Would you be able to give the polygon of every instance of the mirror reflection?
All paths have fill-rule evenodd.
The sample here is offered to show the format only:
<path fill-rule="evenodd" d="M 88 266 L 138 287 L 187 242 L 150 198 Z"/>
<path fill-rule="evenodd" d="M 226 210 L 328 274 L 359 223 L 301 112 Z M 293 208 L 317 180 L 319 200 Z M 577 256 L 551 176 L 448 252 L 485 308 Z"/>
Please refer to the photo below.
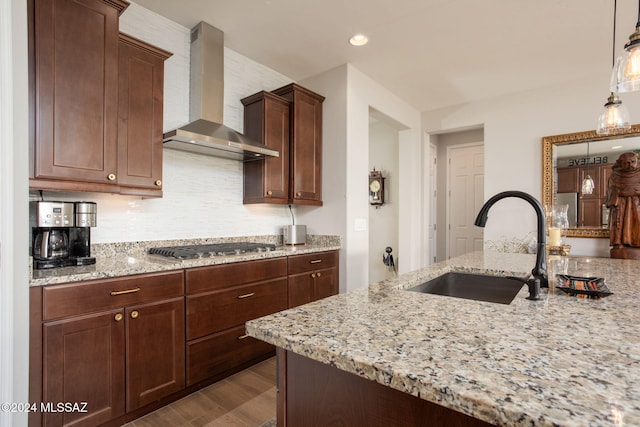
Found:
<path fill-rule="evenodd" d="M 640 127 L 636 124 L 628 133 L 611 136 L 599 136 L 593 131 L 543 137 L 543 204 L 547 206 L 556 205 L 568 205 L 569 228 L 566 234 L 570 237 L 609 237 L 609 210 L 606 206 L 607 187 L 612 166 L 621 154 L 627 152 L 640 152 Z M 587 181 L 590 177 L 592 182 Z"/>

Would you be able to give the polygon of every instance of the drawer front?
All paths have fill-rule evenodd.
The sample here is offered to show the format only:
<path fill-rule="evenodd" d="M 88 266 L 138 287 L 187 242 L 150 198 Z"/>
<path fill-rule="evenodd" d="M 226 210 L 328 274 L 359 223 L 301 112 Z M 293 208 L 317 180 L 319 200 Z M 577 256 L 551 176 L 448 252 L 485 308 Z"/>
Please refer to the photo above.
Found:
<path fill-rule="evenodd" d="M 217 290 L 264 280 L 285 276 L 287 271 L 287 259 L 284 257 L 274 259 L 250 261 L 206 267 L 193 268 L 185 270 L 186 284 L 186 290 L 187 294 Z"/>
<path fill-rule="evenodd" d="M 243 324 L 247 321 L 283 310 L 287 308 L 287 279 L 284 277 L 276 279 L 223 290 L 187 296 L 187 339 L 190 340 Z"/>
<path fill-rule="evenodd" d="M 267 354 L 274 351 L 275 347 L 264 342 L 245 335 L 244 325 L 216 334 L 196 340 L 187 343 L 187 386 L 223 373 L 253 359 Z"/>
<path fill-rule="evenodd" d="M 109 309 L 156 300 L 178 297 L 184 295 L 184 275 L 182 270 L 159 273 L 156 273 L 77 283 L 49 286 L 43 287 L 43 320 L 48 320 Z"/>
<path fill-rule="evenodd" d="M 322 252 L 310 254 L 290 256 L 288 259 L 288 274 L 293 274 L 327 268 L 338 266 L 338 251 L 329 251 L 327 252 Z"/>

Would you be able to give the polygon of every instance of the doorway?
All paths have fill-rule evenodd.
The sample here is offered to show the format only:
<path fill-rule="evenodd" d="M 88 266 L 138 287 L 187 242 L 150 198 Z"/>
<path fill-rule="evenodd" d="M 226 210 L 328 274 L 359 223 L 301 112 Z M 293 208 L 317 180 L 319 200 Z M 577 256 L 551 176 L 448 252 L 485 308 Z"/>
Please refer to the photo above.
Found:
<path fill-rule="evenodd" d="M 482 126 L 428 135 L 429 142 L 437 147 L 436 191 L 436 231 L 435 235 L 436 243 L 436 263 L 464 253 L 483 249 L 483 236 L 482 229 L 473 225 L 476 215 L 484 201 L 484 131 Z M 425 185 L 425 199 L 430 199 L 430 187 Z M 425 155 L 425 162 L 430 160 Z M 459 170 L 453 172 L 454 168 Z"/>
<path fill-rule="evenodd" d="M 370 107 L 369 126 L 369 171 L 375 170 L 380 171 L 384 179 L 384 205 L 369 205 L 369 263 L 368 270 L 369 284 L 394 277 L 395 273 L 391 266 L 383 264 L 383 257 L 388 254 L 384 251 L 388 247 L 392 249 L 391 254 L 397 269 L 399 260 L 399 178 L 399 131 L 404 128 L 392 119 Z"/>
<path fill-rule="evenodd" d="M 483 229 L 474 225 L 475 218 L 484 199 L 484 152 L 482 143 L 474 143 L 450 147 L 447 151 L 448 179 L 448 204 L 447 229 L 448 233 L 447 260 L 476 250 L 483 250 Z"/>

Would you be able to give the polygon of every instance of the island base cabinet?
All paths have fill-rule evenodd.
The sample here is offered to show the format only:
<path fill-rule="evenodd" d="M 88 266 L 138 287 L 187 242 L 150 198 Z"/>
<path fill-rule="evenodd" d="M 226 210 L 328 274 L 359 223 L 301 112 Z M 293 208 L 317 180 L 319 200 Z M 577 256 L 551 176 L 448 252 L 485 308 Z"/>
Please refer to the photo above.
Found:
<path fill-rule="evenodd" d="M 44 395 L 43 404 L 55 405 L 60 402 L 86 402 L 86 412 L 44 412 L 43 426 L 95 426 L 124 414 L 125 410 L 124 390 L 125 370 L 123 355 L 125 342 L 122 322 L 117 320 L 123 317 L 122 309 L 99 313 L 46 323 L 43 327 L 43 389 Z"/>
<path fill-rule="evenodd" d="M 290 426 L 321 427 L 332 425 L 379 427 L 410 427 L 414 426 L 445 427 L 487 427 L 492 425 L 466 415 L 338 369 L 282 349 L 278 348 L 278 427 Z"/>

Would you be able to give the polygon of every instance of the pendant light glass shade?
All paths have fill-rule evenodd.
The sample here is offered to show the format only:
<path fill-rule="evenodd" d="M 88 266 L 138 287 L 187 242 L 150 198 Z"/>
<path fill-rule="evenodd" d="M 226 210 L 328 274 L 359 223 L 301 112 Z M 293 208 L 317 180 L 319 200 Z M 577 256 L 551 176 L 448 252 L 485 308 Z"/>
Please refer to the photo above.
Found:
<path fill-rule="evenodd" d="M 611 91 L 617 93 L 630 92 L 640 90 L 640 28 L 637 27 L 635 32 L 630 36 L 629 41 L 625 46 L 625 51 L 617 59 L 613 71 L 611 79 Z"/>
<path fill-rule="evenodd" d="M 588 173 L 583 180 L 582 182 L 581 191 L 582 194 L 593 194 L 594 189 L 595 185 L 593 180 Z"/>
<path fill-rule="evenodd" d="M 629 41 L 624 45 L 625 51 L 617 59 L 613 69 L 610 88 L 613 93 L 622 93 L 640 90 L 640 0 L 639 0 L 638 9 L 638 18 L 635 31 L 629 37 Z M 615 43 L 615 4 L 614 2 L 614 45 Z"/>
<path fill-rule="evenodd" d="M 612 135 L 624 132 L 631 128 L 630 117 L 629 113 L 627 109 L 616 95 L 612 93 L 609 97 L 606 103 L 598 118 L 596 133 L 600 135 Z"/>
<path fill-rule="evenodd" d="M 590 176 L 589 171 L 589 164 L 591 163 L 590 156 L 590 145 L 587 141 L 587 158 L 586 156 L 587 166 L 586 175 L 582 181 L 581 190 L 581 194 L 593 194 L 594 189 L 595 185 L 593 180 Z"/>

